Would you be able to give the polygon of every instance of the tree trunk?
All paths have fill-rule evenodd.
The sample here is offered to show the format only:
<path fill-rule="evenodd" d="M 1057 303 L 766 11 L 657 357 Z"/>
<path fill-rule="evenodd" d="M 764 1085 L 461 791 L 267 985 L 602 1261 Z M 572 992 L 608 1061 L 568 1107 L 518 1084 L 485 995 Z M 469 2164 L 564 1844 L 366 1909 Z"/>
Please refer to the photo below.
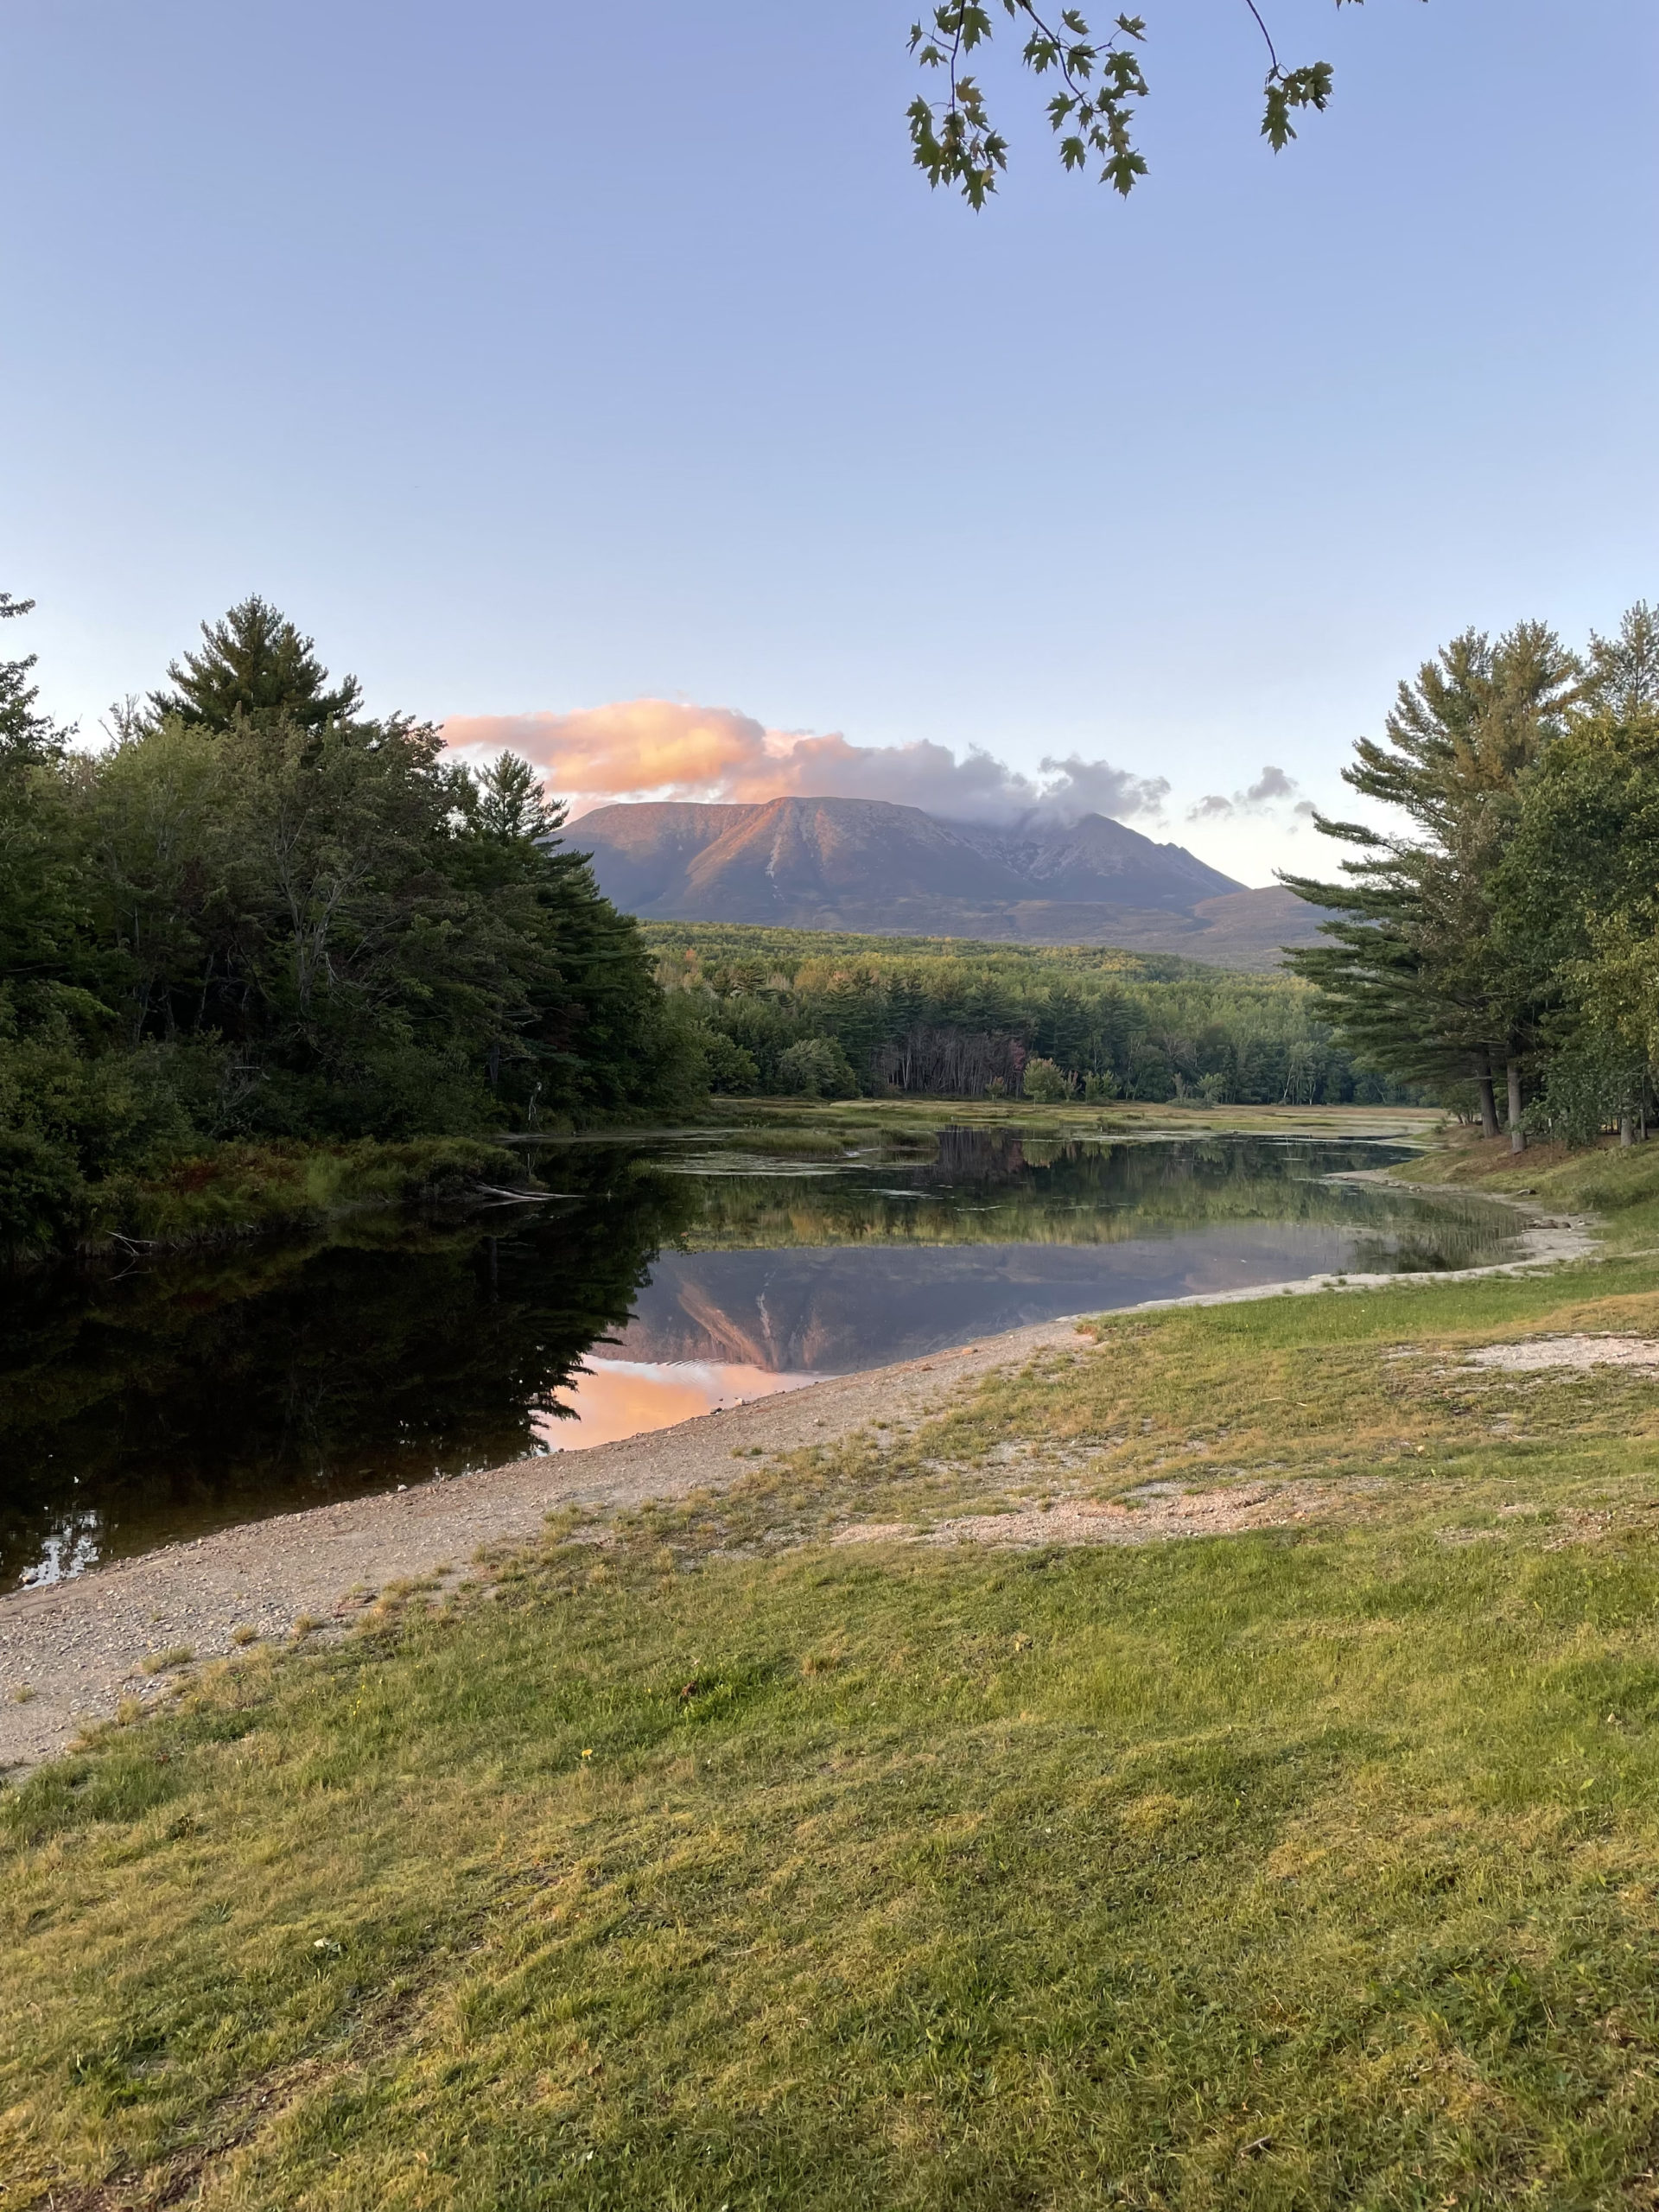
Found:
<path fill-rule="evenodd" d="M 1478 1078 L 1483 1136 L 1489 1139 L 1495 1138 L 1499 1135 L 1499 1122 L 1496 1106 L 1493 1082 L 1488 1064 Z"/>
<path fill-rule="evenodd" d="M 1525 1152 L 1527 1141 L 1522 1124 L 1522 1103 L 1520 1069 L 1517 1062 L 1511 1058 L 1507 1065 L 1508 1116 L 1511 1153 L 1516 1154 Z"/>
<path fill-rule="evenodd" d="M 1619 1141 L 1621 1148 L 1632 1147 L 1635 1142 L 1632 1116 L 1627 1109 L 1619 1116 Z"/>

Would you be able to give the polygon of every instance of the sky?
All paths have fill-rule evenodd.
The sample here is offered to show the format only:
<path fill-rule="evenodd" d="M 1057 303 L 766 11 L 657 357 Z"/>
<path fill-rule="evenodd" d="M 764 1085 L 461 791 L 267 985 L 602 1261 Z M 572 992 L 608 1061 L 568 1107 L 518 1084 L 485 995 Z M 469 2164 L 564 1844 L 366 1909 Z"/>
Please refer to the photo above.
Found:
<path fill-rule="evenodd" d="M 95 741 L 110 701 L 154 684 L 201 621 L 252 590 L 273 599 L 384 707 L 440 720 L 458 745 L 526 748 L 580 806 L 631 796 L 758 797 L 810 789 L 901 799 L 970 819 L 1097 804 L 1253 883 L 1331 858 L 1306 810 L 1342 805 L 1339 771 L 1357 735 L 1378 729 L 1395 683 L 1452 634 L 1541 614 L 1576 641 L 1659 588 L 1655 346 L 1659 13 L 1648 0 L 1262 1 L 1287 58 L 1335 63 L 1336 99 L 1276 158 L 1257 137 L 1262 53 L 1243 0 L 1145 0 L 1148 178 L 1129 201 L 1060 172 L 1007 36 L 983 69 L 1013 148 L 1005 187 L 976 216 L 908 165 L 908 0 L 640 0 L 625 9 L 549 1 L 7 0 L 1 10 L 0 586 L 39 605 L 3 641 L 38 651 L 44 702 Z"/>

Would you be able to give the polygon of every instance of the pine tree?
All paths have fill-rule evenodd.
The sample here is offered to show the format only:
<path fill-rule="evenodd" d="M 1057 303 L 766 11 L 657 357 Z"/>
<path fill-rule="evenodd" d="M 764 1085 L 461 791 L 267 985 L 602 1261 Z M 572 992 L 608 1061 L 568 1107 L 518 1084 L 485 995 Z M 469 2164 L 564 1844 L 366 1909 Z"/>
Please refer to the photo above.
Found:
<path fill-rule="evenodd" d="M 17 661 L 0 661 L 0 758 L 15 765 L 38 765 L 61 753 L 65 734 L 36 709 L 39 689 L 28 682 L 38 658 L 31 654 Z M 26 616 L 35 607 L 33 600 L 16 601 L 8 594 L 0 592 L 0 620 Z"/>
<path fill-rule="evenodd" d="M 1519 1149 L 1522 1077 L 1537 1039 L 1537 1013 L 1523 976 L 1505 958 L 1492 914 L 1492 885 L 1518 818 L 1521 784 L 1584 690 L 1584 668 L 1544 624 L 1525 622 L 1497 640 L 1466 632 L 1401 687 L 1382 742 L 1363 738 L 1343 778 L 1357 792 L 1404 813 L 1412 827 L 1403 836 L 1315 817 L 1319 830 L 1358 849 L 1363 857 L 1342 864 L 1346 884 L 1283 876 L 1296 894 L 1337 914 L 1321 931 L 1327 943 L 1289 955 L 1289 965 L 1319 989 L 1323 1010 L 1346 1042 L 1370 1061 L 1408 1080 L 1473 1080 L 1487 1134 L 1497 1134 L 1493 1069 L 1506 1066 L 1512 1140 Z"/>
<path fill-rule="evenodd" d="M 313 640 L 263 598 L 254 594 L 234 607 L 218 622 L 201 625 L 205 648 L 171 663 L 167 672 L 175 690 L 149 695 L 156 718 L 173 715 L 190 724 L 227 729 L 240 717 L 260 720 L 279 717 L 314 732 L 354 717 L 362 703 L 361 686 L 352 676 L 329 690 L 328 673 L 316 657 Z"/>

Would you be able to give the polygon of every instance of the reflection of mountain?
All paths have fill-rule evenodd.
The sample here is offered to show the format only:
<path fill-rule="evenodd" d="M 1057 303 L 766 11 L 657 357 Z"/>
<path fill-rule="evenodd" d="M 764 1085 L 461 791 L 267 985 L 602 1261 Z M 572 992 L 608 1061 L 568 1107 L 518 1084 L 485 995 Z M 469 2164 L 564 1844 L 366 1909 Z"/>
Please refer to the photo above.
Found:
<path fill-rule="evenodd" d="M 1235 1224 L 1162 1239 L 1144 1237 L 1109 1246 L 988 1245 L 706 1252 L 662 1255 L 627 1326 L 612 1344 L 595 1346 L 589 1359 L 740 1362 L 771 1371 L 848 1372 L 912 1357 L 988 1334 L 1072 1313 L 1300 1276 L 1351 1263 L 1356 1231 L 1332 1225 Z"/>

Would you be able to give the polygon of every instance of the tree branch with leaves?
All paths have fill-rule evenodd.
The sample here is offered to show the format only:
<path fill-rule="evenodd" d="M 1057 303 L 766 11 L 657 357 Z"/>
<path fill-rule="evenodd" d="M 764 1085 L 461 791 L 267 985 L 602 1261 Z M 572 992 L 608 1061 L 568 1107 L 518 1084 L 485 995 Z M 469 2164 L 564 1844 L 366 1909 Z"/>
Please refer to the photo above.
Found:
<path fill-rule="evenodd" d="M 1032 0 L 999 0 L 1002 11 L 1025 35 L 1020 59 L 1036 77 L 1056 81 L 1046 111 L 1064 168 L 1081 171 L 1099 159 L 1099 180 L 1126 197 L 1148 168 L 1133 137 L 1136 110 L 1148 91 L 1140 57 L 1147 33 L 1144 16 L 1119 14 L 1104 36 L 1096 35 L 1081 10 L 1066 6 L 1051 18 Z M 992 122 L 982 84 L 967 66 L 971 56 L 992 41 L 997 22 L 990 0 L 941 0 L 927 20 L 912 23 L 908 44 L 922 67 L 944 74 L 945 97 L 936 100 L 918 92 L 907 111 L 913 160 L 932 185 L 955 187 L 976 210 L 982 207 L 1007 165 L 1007 141 Z M 1268 51 L 1261 131 L 1276 153 L 1297 136 L 1292 116 L 1300 110 L 1325 111 L 1332 95 L 1334 72 L 1327 60 L 1286 67 L 1255 0 L 1243 0 Z M 1336 0 L 1337 6 L 1362 4 L 1362 0 Z"/>

